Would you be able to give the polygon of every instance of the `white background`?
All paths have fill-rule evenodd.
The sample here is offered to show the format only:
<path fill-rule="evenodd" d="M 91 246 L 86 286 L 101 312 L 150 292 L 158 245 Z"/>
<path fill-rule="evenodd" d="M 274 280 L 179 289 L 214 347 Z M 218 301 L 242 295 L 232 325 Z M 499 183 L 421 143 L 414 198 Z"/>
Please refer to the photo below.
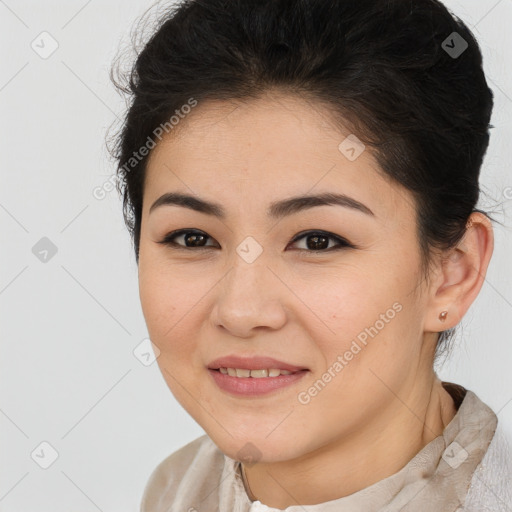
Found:
<path fill-rule="evenodd" d="M 103 144 L 107 127 L 123 112 L 123 104 L 108 79 L 109 68 L 120 44 L 126 44 L 132 24 L 151 4 L 142 0 L 0 1 L 1 64 L 0 69 L 0 149 L 2 185 L 0 189 L 0 219 L 2 234 L 0 273 L 1 342 L 0 393 L 1 460 L 0 471 L 0 512 L 30 511 L 137 511 L 148 475 L 164 457 L 204 432 L 175 401 L 155 364 L 145 367 L 132 352 L 148 336 L 139 302 L 136 267 L 117 192 L 111 192 L 104 200 L 96 200 L 91 192 L 115 171 Z M 512 242 L 511 230 L 495 225 L 495 251 L 483 290 L 465 318 L 455 351 L 439 372 L 440 377 L 473 390 L 498 413 L 499 419 L 512 434 L 512 271 L 510 261 Z M 486 74 L 496 97 L 491 142 L 482 171 L 483 207 L 497 206 L 495 217 L 511 227 L 512 202 L 503 192 L 512 185 L 512 80 L 510 63 L 512 59 L 512 0 L 449 0 L 446 4 L 472 28 L 483 49 Z M 43 30 L 49 32 L 60 46 L 48 59 L 42 59 L 30 46 Z M 45 440 L 58 452 L 58 459 L 45 471 L 29 455 Z M 40 262 L 31 249 L 42 237 L 48 237 L 59 250 L 47 263 Z"/>

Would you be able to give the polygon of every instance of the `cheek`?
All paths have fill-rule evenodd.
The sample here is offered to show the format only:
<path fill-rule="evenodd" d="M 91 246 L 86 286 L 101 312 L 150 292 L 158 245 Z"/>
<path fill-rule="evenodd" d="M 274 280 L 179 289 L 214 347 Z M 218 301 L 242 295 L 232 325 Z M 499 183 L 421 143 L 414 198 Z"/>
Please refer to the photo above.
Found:
<path fill-rule="evenodd" d="M 410 339 L 408 332 L 415 321 L 415 310 L 408 288 L 400 291 L 398 279 L 390 275 L 384 279 L 382 275 L 378 278 L 369 271 L 355 278 L 332 280 L 322 293 L 309 293 L 307 304 L 322 322 L 315 320 L 315 326 L 321 325 L 321 330 L 313 330 L 313 323 L 309 323 L 312 336 L 323 355 L 324 363 L 328 369 L 341 355 L 344 359 L 344 373 L 354 372 L 354 378 L 358 378 L 358 371 L 371 365 L 388 366 L 390 359 L 397 361 L 407 356 L 411 348 L 404 340 Z"/>
<path fill-rule="evenodd" d="M 322 327 L 325 336 L 333 338 L 339 342 L 343 340 L 349 340 L 367 327 L 374 324 L 381 313 L 392 307 L 394 301 L 384 287 L 376 283 L 373 279 L 369 270 L 366 274 L 335 276 L 324 282 L 322 286 L 312 286 L 310 282 L 304 283 L 304 288 L 299 295 L 306 298 L 304 302 L 311 312 L 316 314 L 317 321 Z M 316 278 L 317 285 L 320 284 Z M 315 318 L 312 313 L 311 318 Z"/>
<path fill-rule="evenodd" d="M 184 332 L 187 326 L 187 319 L 196 302 L 186 287 L 186 280 L 181 279 L 173 273 L 172 275 L 161 272 L 158 266 L 148 266 L 141 267 L 139 274 L 139 293 L 142 310 L 150 337 L 163 353 L 171 348 L 171 341 L 173 347 L 179 344 L 183 338 L 189 339 Z"/>
<path fill-rule="evenodd" d="M 160 351 L 157 362 L 163 377 L 175 398 L 192 414 L 195 404 L 186 390 L 194 390 L 203 368 L 199 361 L 197 347 L 199 337 L 197 333 L 198 320 L 197 315 L 201 314 L 198 300 L 205 293 L 197 289 L 197 297 L 191 296 L 190 291 L 187 287 L 187 279 L 177 277 L 175 273 L 171 275 L 165 275 L 159 270 L 140 272 L 139 283 L 139 291 L 141 304 L 150 339 L 157 346 Z M 156 264 L 152 269 L 157 269 Z"/>
<path fill-rule="evenodd" d="M 170 328 L 170 322 L 176 311 L 176 304 L 170 299 L 173 291 L 168 288 L 163 280 L 145 272 L 143 278 L 139 276 L 139 293 L 142 310 L 149 331 L 152 337 L 161 339 L 166 330 Z"/>

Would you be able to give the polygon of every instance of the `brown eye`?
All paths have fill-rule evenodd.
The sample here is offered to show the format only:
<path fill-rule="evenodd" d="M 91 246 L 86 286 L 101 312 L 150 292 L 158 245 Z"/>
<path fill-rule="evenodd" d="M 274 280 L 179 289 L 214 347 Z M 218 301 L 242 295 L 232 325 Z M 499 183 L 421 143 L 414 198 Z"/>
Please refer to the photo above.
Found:
<path fill-rule="evenodd" d="M 206 241 L 212 237 L 201 231 L 186 229 L 179 230 L 169 233 L 162 241 L 158 242 L 165 245 L 176 246 L 179 248 L 189 249 L 198 248 L 207 248 L 216 246 L 214 245 L 206 245 Z M 176 239 L 180 239 L 185 243 L 176 243 Z"/>
<path fill-rule="evenodd" d="M 321 231 L 310 231 L 299 234 L 291 243 L 295 243 L 300 240 L 305 239 L 305 247 L 299 248 L 299 250 L 310 252 L 328 252 L 332 250 L 336 250 L 348 247 L 353 247 L 352 245 L 342 238 L 334 234 Z M 335 242 L 335 246 L 330 246 L 331 241 Z"/>

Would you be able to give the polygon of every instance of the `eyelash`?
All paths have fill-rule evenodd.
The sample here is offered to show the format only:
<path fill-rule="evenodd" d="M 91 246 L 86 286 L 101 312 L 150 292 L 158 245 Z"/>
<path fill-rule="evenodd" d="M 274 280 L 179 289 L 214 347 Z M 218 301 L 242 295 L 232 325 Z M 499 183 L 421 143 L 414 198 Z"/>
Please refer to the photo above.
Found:
<path fill-rule="evenodd" d="M 311 231 L 300 232 L 291 242 L 291 244 L 295 243 L 309 235 L 320 235 L 336 241 L 339 245 L 325 249 L 312 250 L 308 249 L 296 249 L 302 252 L 311 253 L 325 253 L 348 248 L 355 248 L 355 246 L 351 244 L 346 240 L 334 234 L 320 230 L 309 230 Z M 168 246 L 173 249 L 189 251 L 192 250 L 202 250 L 214 248 L 214 246 L 207 246 L 189 247 L 179 244 L 171 240 L 179 236 L 187 234 L 200 235 L 204 235 L 209 239 L 213 238 L 201 231 L 192 229 L 180 229 L 172 232 L 166 235 L 164 239 L 158 242 L 159 243 Z"/>

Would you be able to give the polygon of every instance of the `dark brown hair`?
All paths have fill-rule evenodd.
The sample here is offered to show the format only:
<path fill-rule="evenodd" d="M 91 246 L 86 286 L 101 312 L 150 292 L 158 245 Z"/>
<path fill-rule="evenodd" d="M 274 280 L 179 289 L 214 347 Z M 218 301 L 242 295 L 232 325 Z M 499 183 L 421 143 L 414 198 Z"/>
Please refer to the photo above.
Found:
<path fill-rule="evenodd" d="M 479 172 L 488 145 L 493 96 L 484 76 L 480 49 L 469 29 L 438 0 L 186 0 L 166 10 L 127 75 L 113 78 L 115 85 L 130 96 L 129 107 L 113 151 L 118 164 L 118 189 L 123 197 L 125 221 L 132 237 L 137 261 L 139 248 L 146 156 L 127 166 L 134 153 L 154 136 L 154 131 L 193 98 L 199 103 L 209 99 L 244 101 L 277 89 L 328 105 L 333 116 L 371 147 L 383 173 L 412 193 L 416 203 L 419 246 L 426 271 L 432 249 L 446 250 L 455 246 L 464 236 L 468 218 L 475 210 L 479 195 Z M 452 333 L 445 330 L 440 341 Z"/>

